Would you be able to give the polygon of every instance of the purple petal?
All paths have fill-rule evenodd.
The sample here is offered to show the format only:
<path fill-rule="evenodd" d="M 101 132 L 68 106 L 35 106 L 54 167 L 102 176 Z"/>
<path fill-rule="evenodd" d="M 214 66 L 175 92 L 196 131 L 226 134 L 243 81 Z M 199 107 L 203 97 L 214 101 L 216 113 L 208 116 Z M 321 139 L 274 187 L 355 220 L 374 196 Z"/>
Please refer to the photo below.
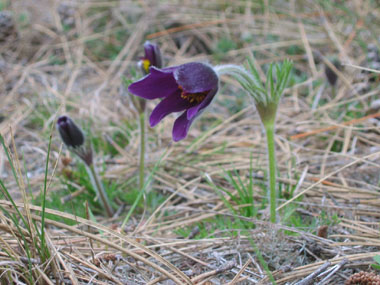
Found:
<path fill-rule="evenodd" d="M 176 92 L 162 100 L 155 108 L 152 112 L 150 116 L 150 123 L 151 127 L 152 127 L 159 123 L 164 117 L 173 112 L 179 112 L 189 108 L 192 104 L 187 100 L 181 98 L 180 93 L 181 92 L 178 88 L 177 92 Z"/>
<path fill-rule="evenodd" d="M 186 113 L 185 111 L 182 115 L 177 118 L 174 124 L 172 134 L 173 140 L 176 142 L 183 139 L 187 136 L 188 132 L 189 129 L 191 125 L 195 118 L 195 117 L 189 120 L 188 121 Z"/>
<path fill-rule="evenodd" d="M 173 73 L 174 68 L 157 69 L 151 66 L 149 74 L 138 81 L 134 82 L 128 87 L 128 91 L 137 96 L 147 99 L 153 99 L 166 97 L 174 93 L 178 90 L 178 85 L 174 78 Z"/>
<path fill-rule="evenodd" d="M 174 71 L 174 77 L 178 84 L 188 93 L 194 93 L 205 92 L 211 90 L 217 89 L 219 80 L 217 75 L 212 67 L 206 64 L 198 62 L 193 62 L 178 66 Z"/>
<path fill-rule="evenodd" d="M 214 97 L 217 92 L 217 89 L 214 89 L 209 92 L 203 101 L 199 104 L 195 106 L 188 109 L 187 112 L 187 119 L 189 119 L 189 120 L 195 117 L 198 113 L 209 105 L 212 101 Z"/>

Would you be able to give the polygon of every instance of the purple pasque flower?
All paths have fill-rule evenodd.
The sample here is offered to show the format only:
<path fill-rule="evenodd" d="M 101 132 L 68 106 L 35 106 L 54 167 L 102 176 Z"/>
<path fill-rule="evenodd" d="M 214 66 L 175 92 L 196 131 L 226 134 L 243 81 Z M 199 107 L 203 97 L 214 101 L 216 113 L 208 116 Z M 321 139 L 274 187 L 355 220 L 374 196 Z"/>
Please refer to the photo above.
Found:
<path fill-rule="evenodd" d="M 145 55 L 138 63 L 138 65 L 142 71 L 145 75 L 149 73 L 149 70 L 151 66 L 158 67 L 156 68 L 161 68 L 163 65 L 162 60 L 162 56 L 159 47 L 155 44 L 148 41 L 146 41 L 144 45 Z"/>
<path fill-rule="evenodd" d="M 192 123 L 211 102 L 218 91 L 219 79 L 214 69 L 210 65 L 198 62 L 193 62 L 185 64 L 161 69 L 150 67 L 150 73 L 140 80 L 131 84 L 127 90 L 133 94 L 142 98 L 149 99 L 164 98 L 155 108 L 150 115 L 150 124 L 152 127 L 156 125 L 166 116 L 171 113 L 184 111 L 176 120 L 173 127 L 172 135 L 175 142 L 185 138 Z"/>

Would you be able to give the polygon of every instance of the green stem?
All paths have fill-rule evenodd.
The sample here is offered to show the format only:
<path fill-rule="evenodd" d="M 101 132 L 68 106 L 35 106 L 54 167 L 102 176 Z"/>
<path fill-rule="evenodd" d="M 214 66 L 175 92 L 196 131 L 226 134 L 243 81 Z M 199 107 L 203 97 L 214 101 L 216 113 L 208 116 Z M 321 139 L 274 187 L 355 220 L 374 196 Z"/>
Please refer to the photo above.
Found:
<path fill-rule="evenodd" d="M 92 164 L 89 166 L 86 165 L 86 169 L 87 171 L 93 186 L 96 192 L 100 199 L 102 205 L 106 211 L 108 217 L 112 217 L 113 215 L 113 210 L 108 199 L 108 197 L 105 191 L 102 183 L 96 171 L 95 166 Z"/>
<path fill-rule="evenodd" d="M 269 165 L 269 177 L 270 197 L 270 221 L 273 223 L 277 222 L 276 221 L 276 162 L 275 153 L 274 132 L 274 123 L 270 124 L 267 124 L 264 126 L 265 128 L 267 139 L 267 145 Z"/>
<path fill-rule="evenodd" d="M 139 115 L 140 133 L 140 152 L 139 171 L 139 189 L 142 190 L 144 186 L 145 178 L 144 174 L 145 168 L 145 142 L 146 144 L 145 137 L 145 111 L 141 111 Z"/>

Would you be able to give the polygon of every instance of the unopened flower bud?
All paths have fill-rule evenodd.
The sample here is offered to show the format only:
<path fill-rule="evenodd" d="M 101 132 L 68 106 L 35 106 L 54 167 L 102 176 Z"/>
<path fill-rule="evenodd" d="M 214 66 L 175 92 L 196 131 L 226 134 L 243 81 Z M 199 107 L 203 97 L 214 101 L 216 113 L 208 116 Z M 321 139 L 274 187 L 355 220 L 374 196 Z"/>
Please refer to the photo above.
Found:
<path fill-rule="evenodd" d="M 152 66 L 159 68 L 163 67 L 161 53 L 159 48 L 158 45 L 152 43 L 148 41 L 144 44 L 145 55 L 138 63 L 139 68 L 140 68 L 144 75 L 149 74 L 149 68 Z"/>
<path fill-rule="evenodd" d="M 58 118 L 57 123 L 57 128 L 61 137 L 61 138 L 65 144 L 69 147 L 76 148 L 82 146 L 84 143 L 84 137 L 83 133 L 79 127 L 67 116 L 62 116 Z"/>
<path fill-rule="evenodd" d="M 81 129 L 67 116 L 60 116 L 57 121 L 57 128 L 61 138 L 65 145 L 72 151 L 77 155 L 88 165 L 92 165 L 92 150 L 90 146 L 85 144 L 85 138 L 83 133 Z"/>
<path fill-rule="evenodd" d="M 330 67 L 326 65 L 325 68 L 325 75 L 327 79 L 331 86 L 335 86 L 335 85 L 337 81 L 338 77 L 335 71 L 330 68 Z M 340 62 L 338 60 L 334 60 L 332 63 L 335 67 L 335 68 L 339 70 L 341 67 Z"/>

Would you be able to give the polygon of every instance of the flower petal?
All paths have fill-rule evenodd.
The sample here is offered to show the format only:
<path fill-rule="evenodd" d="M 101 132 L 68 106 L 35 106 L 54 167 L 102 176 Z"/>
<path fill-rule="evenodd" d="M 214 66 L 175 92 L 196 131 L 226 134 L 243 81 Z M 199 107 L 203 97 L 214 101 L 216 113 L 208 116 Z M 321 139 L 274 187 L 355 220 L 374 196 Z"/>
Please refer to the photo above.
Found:
<path fill-rule="evenodd" d="M 188 132 L 189 129 L 196 116 L 189 120 L 188 118 L 187 120 L 187 115 L 185 111 L 184 113 L 177 118 L 174 124 L 172 134 L 173 140 L 176 142 L 183 139 L 187 136 Z"/>
<path fill-rule="evenodd" d="M 187 112 L 187 119 L 189 119 L 189 120 L 196 116 L 199 112 L 208 106 L 212 101 L 214 97 L 218 90 L 216 89 L 210 91 L 205 98 L 201 103 L 195 106 L 188 109 Z"/>
<path fill-rule="evenodd" d="M 153 99 L 166 97 L 172 94 L 178 90 L 178 85 L 175 80 L 173 74 L 174 69 L 172 68 L 158 69 L 152 66 L 148 75 L 137 81 L 131 84 L 128 88 L 129 92 L 137 96 L 147 99 Z"/>
<path fill-rule="evenodd" d="M 174 77 L 178 84 L 188 93 L 197 93 L 217 89 L 219 80 L 217 75 L 212 67 L 206 64 L 198 62 L 193 62 L 178 66 L 174 71 Z"/>
<path fill-rule="evenodd" d="M 151 127 L 152 127 L 159 123 L 164 117 L 173 112 L 179 112 L 189 108 L 192 104 L 187 100 L 181 98 L 180 93 L 181 92 L 178 88 L 177 92 L 176 92 L 169 96 L 163 99 L 155 108 L 152 112 L 150 116 L 150 123 Z"/>

